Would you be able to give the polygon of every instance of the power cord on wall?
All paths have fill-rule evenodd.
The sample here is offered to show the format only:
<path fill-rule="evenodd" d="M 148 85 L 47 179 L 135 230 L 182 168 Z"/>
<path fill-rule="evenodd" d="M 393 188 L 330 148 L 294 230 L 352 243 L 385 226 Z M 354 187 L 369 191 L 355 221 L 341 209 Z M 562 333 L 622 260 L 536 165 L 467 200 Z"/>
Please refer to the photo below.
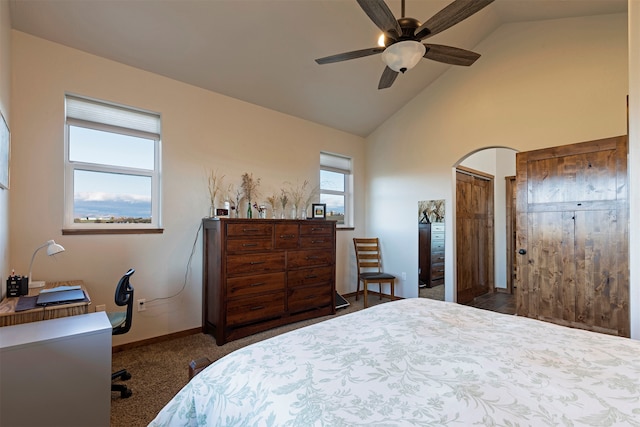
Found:
<path fill-rule="evenodd" d="M 186 287 L 188 274 L 191 268 L 191 263 L 195 252 L 196 246 L 197 241 L 202 227 L 202 221 L 201 221 L 196 233 L 193 243 L 192 248 L 186 267 L 183 284 L 181 288 L 178 292 L 173 295 L 165 297 L 160 297 L 156 298 L 146 301 L 147 304 L 151 302 L 173 298 L 179 295 L 183 292 Z"/>

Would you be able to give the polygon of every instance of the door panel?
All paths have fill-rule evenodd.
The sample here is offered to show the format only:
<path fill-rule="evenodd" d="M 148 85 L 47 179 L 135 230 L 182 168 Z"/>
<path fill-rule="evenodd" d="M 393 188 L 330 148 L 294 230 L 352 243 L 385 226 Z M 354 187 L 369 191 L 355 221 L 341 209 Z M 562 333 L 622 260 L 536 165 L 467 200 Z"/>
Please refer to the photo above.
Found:
<path fill-rule="evenodd" d="M 493 185 L 493 178 L 488 176 L 478 176 L 471 173 L 464 167 L 457 172 L 456 185 L 456 245 L 457 263 L 456 268 L 457 276 L 457 291 L 456 302 L 461 303 L 471 302 L 476 296 L 482 295 L 493 290 L 494 272 L 494 254 Z"/>
<path fill-rule="evenodd" d="M 628 257 L 627 146 L 626 137 L 617 137 L 566 146 L 517 154 L 517 209 L 516 240 L 519 251 L 516 277 L 518 314 L 576 327 L 629 336 L 628 287 Z"/>

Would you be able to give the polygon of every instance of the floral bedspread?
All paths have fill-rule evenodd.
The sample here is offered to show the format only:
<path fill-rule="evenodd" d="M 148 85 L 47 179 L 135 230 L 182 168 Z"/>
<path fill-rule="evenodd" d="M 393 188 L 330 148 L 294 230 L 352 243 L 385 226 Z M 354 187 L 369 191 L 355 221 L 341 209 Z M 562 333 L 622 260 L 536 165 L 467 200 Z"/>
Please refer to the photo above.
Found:
<path fill-rule="evenodd" d="M 446 426 L 498 425 L 505 426 L 640 426 L 640 342 L 477 309 L 451 303 L 416 298 L 387 303 L 338 317 L 266 340 L 241 349 L 215 362 L 186 385 L 159 413 L 150 426 Z"/>

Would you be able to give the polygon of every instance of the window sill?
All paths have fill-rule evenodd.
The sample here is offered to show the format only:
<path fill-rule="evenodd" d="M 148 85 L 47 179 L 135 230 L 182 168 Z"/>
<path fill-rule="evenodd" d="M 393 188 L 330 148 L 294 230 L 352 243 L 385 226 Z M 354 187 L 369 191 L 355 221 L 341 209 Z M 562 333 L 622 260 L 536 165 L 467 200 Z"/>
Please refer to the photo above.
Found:
<path fill-rule="evenodd" d="M 137 229 L 133 228 L 121 229 L 107 229 L 104 228 L 100 229 L 62 229 L 62 235 L 102 235 L 125 234 L 161 234 L 165 231 L 163 228 L 152 229 L 150 228 L 141 228 Z"/>

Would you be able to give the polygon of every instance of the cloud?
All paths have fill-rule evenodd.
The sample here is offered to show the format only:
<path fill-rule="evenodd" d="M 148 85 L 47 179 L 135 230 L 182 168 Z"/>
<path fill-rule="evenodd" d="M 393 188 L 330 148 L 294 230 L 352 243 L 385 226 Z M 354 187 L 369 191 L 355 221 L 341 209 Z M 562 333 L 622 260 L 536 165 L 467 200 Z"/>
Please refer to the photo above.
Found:
<path fill-rule="evenodd" d="M 149 196 L 134 194 L 119 194 L 100 192 L 80 192 L 74 194 L 74 200 L 79 201 L 108 202 L 142 203 L 151 203 L 151 197 Z"/>

